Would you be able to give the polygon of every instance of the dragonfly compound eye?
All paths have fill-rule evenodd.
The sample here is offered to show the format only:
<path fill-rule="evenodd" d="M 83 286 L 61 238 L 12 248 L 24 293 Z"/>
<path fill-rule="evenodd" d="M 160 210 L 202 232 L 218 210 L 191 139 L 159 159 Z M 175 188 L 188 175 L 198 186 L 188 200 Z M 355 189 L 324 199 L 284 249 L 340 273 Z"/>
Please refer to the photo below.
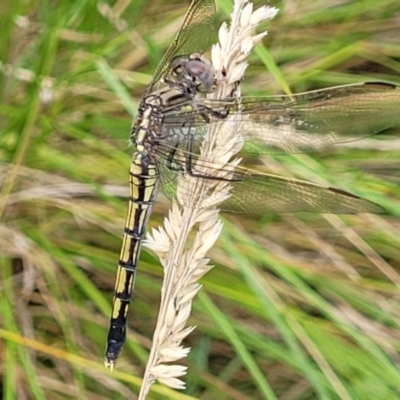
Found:
<path fill-rule="evenodd" d="M 195 86 L 197 91 L 202 92 L 212 92 L 214 88 L 214 73 L 212 65 L 209 61 L 198 54 L 194 54 L 190 56 L 179 56 L 174 58 L 171 62 L 171 68 L 176 78 L 180 81 L 189 81 Z"/>
<path fill-rule="evenodd" d="M 202 92 L 209 92 L 212 90 L 214 82 L 214 76 L 213 69 L 210 63 L 206 63 L 204 60 L 194 59 L 189 61 L 185 64 L 185 68 L 188 74 L 198 86 L 198 90 Z"/>

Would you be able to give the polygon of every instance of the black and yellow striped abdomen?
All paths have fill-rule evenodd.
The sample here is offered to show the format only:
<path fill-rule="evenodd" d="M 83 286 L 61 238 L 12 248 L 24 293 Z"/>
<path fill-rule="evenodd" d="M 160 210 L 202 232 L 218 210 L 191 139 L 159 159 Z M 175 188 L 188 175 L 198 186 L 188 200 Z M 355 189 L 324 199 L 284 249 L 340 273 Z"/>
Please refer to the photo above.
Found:
<path fill-rule="evenodd" d="M 135 272 L 140 253 L 141 245 L 147 222 L 150 215 L 156 193 L 156 189 L 158 181 L 158 173 L 156 167 L 151 161 L 150 157 L 145 151 L 134 153 L 130 171 L 130 185 L 129 204 L 125 227 L 116 280 L 112 311 L 109 331 L 107 339 L 107 346 L 105 360 L 106 366 L 112 368 L 120 352 L 122 346 L 125 340 L 126 332 L 126 322 L 135 279 Z"/>

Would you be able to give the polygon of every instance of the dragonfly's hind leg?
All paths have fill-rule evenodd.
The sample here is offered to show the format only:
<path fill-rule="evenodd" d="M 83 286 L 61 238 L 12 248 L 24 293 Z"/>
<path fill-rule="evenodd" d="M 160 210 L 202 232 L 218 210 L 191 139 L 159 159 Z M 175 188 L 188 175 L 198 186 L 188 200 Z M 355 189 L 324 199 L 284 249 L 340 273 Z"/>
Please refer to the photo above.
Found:
<path fill-rule="evenodd" d="M 173 171 L 184 172 L 184 168 L 180 165 L 178 163 L 174 162 L 174 158 L 177 150 L 178 145 L 175 146 L 175 147 L 171 149 L 167 157 L 166 162 L 166 167 L 171 170 Z"/>
<path fill-rule="evenodd" d="M 243 179 L 227 178 L 220 177 L 199 173 L 195 172 L 193 169 L 193 154 L 191 150 L 193 146 L 193 135 L 189 135 L 189 137 L 187 145 L 187 150 L 185 153 L 185 172 L 192 176 L 192 177 L 205 179 L 223 181 L 239 181 Z"/>

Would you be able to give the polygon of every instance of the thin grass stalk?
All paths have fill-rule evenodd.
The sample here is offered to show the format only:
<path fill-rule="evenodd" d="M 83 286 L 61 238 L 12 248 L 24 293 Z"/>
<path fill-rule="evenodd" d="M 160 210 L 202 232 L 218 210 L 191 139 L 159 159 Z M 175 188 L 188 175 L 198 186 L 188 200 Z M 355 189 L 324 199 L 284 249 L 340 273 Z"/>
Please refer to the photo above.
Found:
<path fill-rule="evenodd" d="M 228 198 L 230 188 L 229 179 L 235 166 L 239 163 L 240 159 L 230 160 L 242 148 L 243 140 L 240 134 L 240 128 L 232 124 L 229 115 L 223 124 L 211 124 L 200 150 L 200 160 L 208 160 L 200 166 L 195 167 L 201 174 L 214 176 L 225 180 L 202 180 L 192 177 L 187 174 L 180 177 L 177 189 L 177 202 L 173 203 L 172 209 L 162 228 L 153 231 L 144 244 L 159 257 L 165 272 L 163 286 L 161 292 L 161 304 L 150 353 L 138 399 L 145 399 L 150 387 L 156 380 L 172 388 L 185 389 L 185 383 L 179 378 L 187 373 L 187 366 L 175 364 L 177 360 L 187 356 L 191 349 L 181 345 L 182 340 L 196 328 L 185 326 L 190 315 L 193 298 L 201 288 L 198 280 L 212 268 L 205 257 L 207 252 L 214 244 L 222 229 L 218 206 Z M 219 31 L 219 43 L 212 47 L 212 63 L 216 85 L 216 90 L 208 96 L 212 100 L 240 95 L 239 84 L 248 65 L 245 60 L 253 48 L 268 32 L 255 35 L 255 30 L 258 24 L 275 16 L 278 9 L 264 6 L 253 12 L 253 5 L 246 0 L 235 0 L 230 27 L 224 22 Z M 190 249 L 186 248 L 187 239 L 192 230 L 196 233 Z"/>

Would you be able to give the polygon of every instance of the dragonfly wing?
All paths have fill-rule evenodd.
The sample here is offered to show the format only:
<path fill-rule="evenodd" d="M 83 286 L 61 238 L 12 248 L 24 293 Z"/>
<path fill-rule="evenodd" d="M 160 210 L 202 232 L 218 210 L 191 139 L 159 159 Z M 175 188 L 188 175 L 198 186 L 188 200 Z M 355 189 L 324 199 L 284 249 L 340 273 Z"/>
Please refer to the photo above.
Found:
<path fill-rule="evenodd" d="M 353 194 L 333 187 L 324 186 L 305 181 L 268 174 L 254 172 L 241 167 L 227 169 L 230 173 L 231 197 L 221 205 L 221 209 L 229 212 L 261 214 L 269 212 L 279 213 L 292 212 L 333 213 L 338 214 L 373 213 L 384 213 L 384 209 L 378 205 Z M 192 175 L 196 180 L 196 185 L 204 185 L 209 188 L 215 188 L 221 181 L 215 178 L 216 173 L 213 169 L 222 170 L 226 167 L 204 160 L 193 154 L 188 161 L 189 154 L 177 150 L 174 157 L 173 167 L 166 162 L 171 149 L 157 149 L 159 160 L 164 159 L 159 166 L 163 190 L 168 198 L 176 198 L 176 192 L 177 178 L 179 174 Z M 208 198 L 208 203 L 213 203 L 213 199 L 208 197 L 213 195 L 211 191 L 205 193 L 205 199 Z M 185 188 L 180 188 L 180 192 L 184 193 Z M 186 171 L 190 164 L 190 172 Z M 190 193 L 185 196 L 190 199 Z"/>
<path fill-rule="evenodd" d="M 176 199 L 177 193 L 177 180 L 180 174 L 177 170 L 174 170 L 167 166 L 166 162 L 158 162 L 158 168 L 160 179 L 160 185 L 161 189 L 166 196 L 168 198 L 172 200 Z"/>
<path fill-rule="evenodd" d="M 270 153 L 277 149 L 281 152 L 297 152 L 323 149 L 327 147 L 372 135 L 390 127 L 400 124 L 400 88 L 389 84 L 365 83 L 332 88 L 289 96 L 247 97 L 239 100 L 227 99 L 214 101 L 201 99 L 167 108 L 164 113 L 163 136 L 168 138 L 157 146 L 156 152 L 168 181 L 164 186 L 169 197 L 175 197 L 175 175 L 179 173 L 187 173 L 195 176 L 199 184 L 207 184 L 214 179 L 212 171 L 205 174 L 205 170 L 220 166 L 200 158 L 198 150 L 207 128 L 211 124 L 224 124 L 223 129 L 238 129 L 244 140 L 245 149 L 257 154 Z M 254 173 L 238 166 L 233 172 L 231 197 L 223 204 L 222 209 L 227 211 L 252 213 L 277 212 L 295 212 L 300 211 L 326 213 L 352 213 L 369 212 L 378 213 L 384 211 L 380 206 L 347 192 L 330 187 L 326 187 L 303 181 L 274 175 Z M 173 178 L 168 168 L 174 173 Z"/>
<path fill-rule="evenodd" d="M 266 174 L 256 174 L 244 175 L 240 172 L 235 174 L 237 179 L 244 178 L 234 183 L 230 198 L 221 206 L 223 210 L 234 212 L 254 213 L 261 214 L 267 212 L 283 213 L 284 212 L 302 212 L 343 214 L 366 213 L 383 213 L 384 209 L 378 205 L 355 195 L 336 188 L 318 185 L 310 182 Z"/>
<path fill-rule="evenodd" d="M 296 153 L 311 151 L 320 151 L 335 145 L 361 139 L 378 133 L 386 129 L 400 124 L 400 88 L 390 84 L 380 83 L 365 83 L 353 85 L 342 86 L 288 96 L 244 97 L 238 100 L 232 99 L 214 101 L 203 99 L 197 101 L 196 107 L 187 107 L 187 111 L 183 112 L 182 103 L 178 109 L 171 108 L 165 109 L 164 128 L 177 123 L 177 113 L 182 124 L 193 124 L 193 128 L 197 133 L 196 140 L 200 141 L 207 119 L 214 124 L 230 124 L 232 129 L 239 130 L 244 140 L 244 151 L 251 154 Z M 224 118 L 228 111 L 228 117 Z"/>
<path fill-rule="evenodd" d="M 245 98 L 240 106 L 244 140 L 254 150 L 254 146 L 280 148 L 287 152 L 295 152 L 307 150 L 320 150 L 339 144 L 361 139 L 378 133 L 386 129 L 400 124 L 400 88 L 390 84 L 378 83 L 365 83 L 356 85 L 342 86 L 289 96 L 282 96 L 277 102 L 259 99 Z M 248 118 L 248 123 L 243 122 Z"/>

